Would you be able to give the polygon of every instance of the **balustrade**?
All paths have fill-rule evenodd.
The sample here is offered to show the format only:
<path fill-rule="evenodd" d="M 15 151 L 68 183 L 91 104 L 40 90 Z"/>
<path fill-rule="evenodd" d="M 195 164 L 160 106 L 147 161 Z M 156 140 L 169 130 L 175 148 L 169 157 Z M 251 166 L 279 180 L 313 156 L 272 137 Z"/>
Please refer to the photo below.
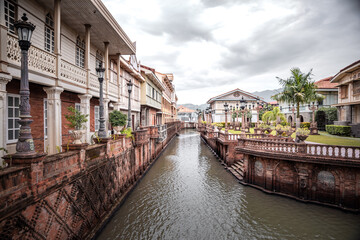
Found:
<path fill-rule="evenodd" d="M 81 68 L 62 59 L 61 60 L 61 67 L 60 76 L 65 80 L 71 83 L 74 83 L 83 87 L 86 87 L 86 73 L 85 69 Z"/>
<path fill-rule="evenodd" d="M 28 68 L 48 75 L 55 76 L 56 63 L 56 59 L 55 55 L 32 45 L 28 52 Z M 20 67 L 21 63 L 20 50 L 21 52 L 18 42 L 18 38 L 8 33 L 7 50 L 7 58 L 8 62 Z"/>
<path fill-rule="evenodd" d="M 100 87 L 99 83 L 98 78 L 95 74 L 91 73 L 90 74 L 90 88 L 94 89 L 98 91 L 99 91 L 99 87 Z"/>

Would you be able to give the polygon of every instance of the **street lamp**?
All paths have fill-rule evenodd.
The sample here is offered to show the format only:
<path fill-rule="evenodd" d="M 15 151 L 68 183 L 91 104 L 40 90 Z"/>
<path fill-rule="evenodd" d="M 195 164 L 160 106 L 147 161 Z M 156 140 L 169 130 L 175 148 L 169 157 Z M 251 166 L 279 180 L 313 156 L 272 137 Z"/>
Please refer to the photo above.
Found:
<path fill-rule="evenodd" d="M 245 107 L 246 99 L 245 101 L 243 96 L 240 101 L 240 106 L 242 114 L 242 127 L 241 127 L 244 132 L 245 130 L 245 120 L 246 122 L 245 118 L 246 120 L 245 114 L 246 112 Z"/>
<path fill-rule="evenodd" d="M 100 62 L 98 68 L 96 68 L 96 72 L 97 74 L 100 87 L 100 118 L 99 120 L 100 124 L 98 132 L 98 137 L 101 138 L 106 138 L 107 135 L 105 129 L 105 121 L 104 112 L 103 93 L 103 82 L 104 78 L 105 68 L 102 67 L 102 62 Z"/>
<path fill-rule="evenodd" d="M 28 20 L 25 13 L 24 13 L 21 19 L 15 22 L 13 26 L 17 29 L 18 35 L 18 39 L 19 45 L 21 49 L 21 69 L 20 96 L 20 104 L 19 108 L 20 112 L 20 120 L 17 121 L 21 126 L 20 128 L 18 140 L 16 144 L 16 156 L 25 157 L 29 156 L 36 155 L 33 139 L 31 132 L 30 124 L 34 121 L 31 118 L 30 111 L 31 109 L 29 100 L 30 94 L 28 76 L 28 51 L 31 44 L 30 40 L 35 27 L 32 23 L 26 21 Z"/>
<path fill-rule="evenodd" d="M 131 81 L 131 80 L 127 83 L 129 96 L 128 99 L 128 127 L 131 127 L 131 95 L 133 84 Z"/>
<path fill-rule="evenodd" d="M 227 118 L 228 106 L 227 102 L 226 101 L 224 105 L 225 113 L 225 130 L 227 130 L 228 126 Z"/>

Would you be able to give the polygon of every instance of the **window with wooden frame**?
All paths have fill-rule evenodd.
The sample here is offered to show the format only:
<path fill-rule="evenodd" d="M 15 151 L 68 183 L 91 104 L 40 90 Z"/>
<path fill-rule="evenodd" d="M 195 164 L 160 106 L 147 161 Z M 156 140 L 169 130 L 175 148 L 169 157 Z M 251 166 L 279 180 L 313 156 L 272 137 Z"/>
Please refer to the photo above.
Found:
<path fill-rule="evenodd" d="M 54 51 L 54 22 L 52 17 L 49 12 L 46 16 L 45 22 L 44 33 L 44 49 L 49 52 L 53 53 Z"/>
<path fill-rule="evenodd" d="M 15 34 L 15 30 L 14 23 L 16 20 L 16 13 L 17 7 L 15 3 L 13 1 L 5 0 L 4 3 L 4 10 L 5 22 L 7 29 L 8 27 L 8 32 Z"/>
<path fill-rule="evenodd" d="M 84 68 L 85 58 L 85 44 L 84 40 L 83 40 L 79 37 L 77 37 L 76 44 L 76 60 L 75 58 L 76 65 L 82 68 Z"/>
<path fill-rule="evenodd" d="M 348 85 L 344 85 L 342 86 L 341 86 L 340 90 L 341 98 L 343 99 L 348 97 Z"/>
<path fill-rule="evenodd" d="M 353 95 L 360 95 L 360 80 L 356 80 L 358 81 L 354 81 L 353 84 Z"/>
<path fill-rule="evenodd" d="M 103 56 L 101 52 L 97 50 L 96 53 L 96 66 L 94 67 L 98 68 L 101 63 L 102 65 L 103 60 Z"/>
<path fill-rule="evenodd" d="M 19 126 L 18 120 L 20 119 L 19 114 L 20 95 L 10 94 L 8 94 L 7 99 L 7 141 L 8 143 L 12 143 L 16 142 L 19 136 L 20 124 Z"/>
<path fill-rule="evenodd" d="M 99 123 L 100 115 L 100 107 L 98 106 L 94 106 L 94 123 L 95 131 L 98 131 L 99 130 L 100 122 Z"/>

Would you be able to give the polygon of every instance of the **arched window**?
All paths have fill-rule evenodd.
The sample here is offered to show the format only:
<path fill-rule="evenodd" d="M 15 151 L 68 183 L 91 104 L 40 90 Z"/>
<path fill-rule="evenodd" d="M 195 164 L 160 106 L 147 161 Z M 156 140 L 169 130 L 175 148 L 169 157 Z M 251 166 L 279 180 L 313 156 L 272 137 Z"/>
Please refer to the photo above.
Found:
<path fill-rule="evenodd" d="M 76 61 L 75 61 L 77 66 L 84 68 L 85 56 L 85 44 L 84 40 L 83 40 L 79 37 L 77 37 L 76 44 Z"/>
<path fill-rule="evenodd" d="M 44 31 L 44 49 L 49 52 L 53 53 L 54 51 L 54 22 L 52 17 L 49 12 L 46 16 Z"/>

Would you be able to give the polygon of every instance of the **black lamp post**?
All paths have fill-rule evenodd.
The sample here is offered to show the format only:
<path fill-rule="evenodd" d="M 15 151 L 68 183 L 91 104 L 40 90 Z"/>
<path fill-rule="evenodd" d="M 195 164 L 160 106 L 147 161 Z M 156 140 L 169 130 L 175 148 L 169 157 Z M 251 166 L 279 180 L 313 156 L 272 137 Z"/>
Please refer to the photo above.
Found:
<path fill-rule="evenodd" d="M 246 100 L 245 102 L 244 97 L 242 97 L 242 99 L 240 101 L 240 106 L 242 114 L 242 128 L 244 132 L 245 130 L 245 122 L 246 116 L 245 117 L 246 112 L 245 107 Z"/>
<path fill-rule="evenodd" d="M 102 62 L 100 62 L 98 68 L 96 68 L 98 79 L 100 86 L 100 118 L 99 120 L 100 124 L 98 132 L 98 136 L 101 138 L 106 138 L 107 135 L 105 129 L 105 123 L 104 113 L 103 94 L 103 82 L 104 78 L 105 68 L 102 67 Z"/>
<path fill-rule="evenodd" d="M 17 121 L 21 125 L 19 133 L 18 141 L 16 145 L 16 156 L 23 157 L 31 156 L 36 154 L 32 137 L 30 125 L 33 121 L 31 118 L 30 111 L 31 109 L 29 99 L 30 94 L 28 76 L 28 50 L 31 44 L 30 40 L 35 27 L 32 23 L 26 21 L 28 20 L 25 13 L 24 13 L 21 19 L 14 23 L 14 27 L 17 28 L 19 45 L 21 49 L 21 70 L 20 95 L 20 120 Z"/>
<path fill-rule="evenodd" d="M 131 95 L 133 84 L 130 80 L 127 84 L 128 88 L 129 97 L 128 98 L 128 127 L 132 128 L 131 127 Z"/>
<path fill-rule="evenodd" d="M 225 113 L 225 128 L 227 131 L 228 125 L 227 119 L 228 105 L 226 101 L 224 105 Z"/>

